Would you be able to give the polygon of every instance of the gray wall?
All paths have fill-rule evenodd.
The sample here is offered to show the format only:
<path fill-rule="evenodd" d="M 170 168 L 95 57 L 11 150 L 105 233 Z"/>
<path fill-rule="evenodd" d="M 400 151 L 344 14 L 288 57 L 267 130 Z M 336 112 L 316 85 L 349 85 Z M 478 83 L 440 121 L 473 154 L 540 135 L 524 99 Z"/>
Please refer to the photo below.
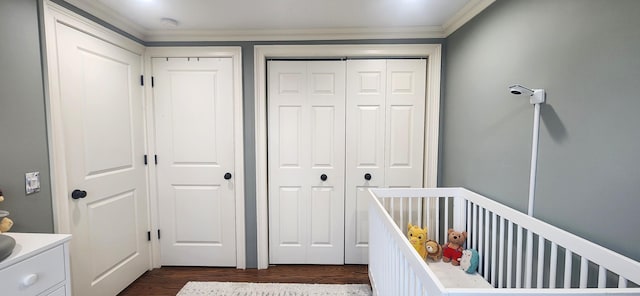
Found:
<path fill-rule="evenodd" d="M 0 204 L 0 209 L 8 210 L 12 219 L 15 223 L 11 231 L 22 232 L 53 232 L 53 227 L 49 167 L 41 59 L 40 52 L 37 1 L 11 0 L 0 0 L 0 181 L 0 188 L 4 193 L 5 201 Z M 24 172 L 40 171 L 41 191 L 27 196 L 25 192 Z"/>
<path fill-rule="evenodd" d="M 507 89 L 508 85 L 518 83 L 534 88 L 546 88 L 548 101 L 542 109 L 535 216 L 550 223 L 640 261 L 640 234 L 637 230 L 640 220 L 640 97 L 638 90 L 640 74 L 640 1 L 630 0 L 605 1 L 599 0 L 499 0 L 447 39 L 441 135 L 441 186 L 464 186 L 526 212 L 533 117 L 533 108 L 524 97 L 511 95 Z"/>

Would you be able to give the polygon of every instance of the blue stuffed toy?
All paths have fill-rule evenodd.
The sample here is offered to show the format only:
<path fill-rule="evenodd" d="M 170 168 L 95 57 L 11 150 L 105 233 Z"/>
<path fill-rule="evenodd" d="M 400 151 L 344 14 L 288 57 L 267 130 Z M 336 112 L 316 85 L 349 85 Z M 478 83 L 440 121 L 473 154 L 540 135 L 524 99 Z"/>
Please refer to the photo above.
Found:
<path fill-rule="evenodd" d="M 479 256 L 478 252 L 474 249 L 466 249 L 468 250 L 463 250 L 463 254 L 461 258 L 459 259 L 460 261 L 460 265 L 461 269 L 465 271 L 467 273 L 472 274 L 476 272 L 478 267 L 479 261 Z"/>

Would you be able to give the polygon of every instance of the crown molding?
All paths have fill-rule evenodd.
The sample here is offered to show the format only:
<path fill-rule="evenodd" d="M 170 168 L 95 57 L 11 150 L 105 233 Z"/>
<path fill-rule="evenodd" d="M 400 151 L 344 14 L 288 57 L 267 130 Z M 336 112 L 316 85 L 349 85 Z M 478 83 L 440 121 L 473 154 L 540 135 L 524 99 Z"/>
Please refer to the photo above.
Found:
<path fill-rule="evenodd" d="M 456 13 L 453 17 L 443 24 L 443 33 L 444 37 L 447 37 L 465 24 L 470 20 L 481 12 L 489 6 L 495 2 L 495 0 L 479 0 L 475 1 L 471 0 L 461 10 Z"/>
<path fill-rule="evenodd" d="M 69 4 L 80 10 L 85 12 L 139 39 L 145 41 L 146 29 L 134 23 L 120 15 L 112 9 L 97 1 L 62 0 L 46 0 L 60 5 L 65 6 L 62 2 Z M 73 11 L 77 13 L 79 11 Z"/>
<path fill-rule="evenodd" d="M 253 30 L 204 30 L 200 31 L 190 30 L 169 30 L 148 32 L 145 36 L 144 40 L 148 42 L 175 41 L 269 41 L 277 40 L 282 41 L 311 40 L 341 40 L 364 39 L 404 39 L 427 38 L 444 38 L 442 27 L 436 26 L 426 26 L 424 27 L 373 28 L 346 28 L 324 29 L 307 29 Z"/>

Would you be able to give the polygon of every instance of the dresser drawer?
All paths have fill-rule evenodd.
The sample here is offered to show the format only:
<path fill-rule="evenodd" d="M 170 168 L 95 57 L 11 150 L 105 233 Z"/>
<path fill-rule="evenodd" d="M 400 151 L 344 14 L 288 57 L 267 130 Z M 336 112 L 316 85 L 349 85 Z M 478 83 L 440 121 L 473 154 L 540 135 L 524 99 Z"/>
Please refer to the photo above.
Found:
<path fill-rule="evenodd" d="M 4 269 L 0 270 L 0 285 L 2 291 L 2 295 L 21 296 L 25 295 L 36 295 L 65 280 L 65 260 L 63 246 L 58 246 L 17 263 Z"/>

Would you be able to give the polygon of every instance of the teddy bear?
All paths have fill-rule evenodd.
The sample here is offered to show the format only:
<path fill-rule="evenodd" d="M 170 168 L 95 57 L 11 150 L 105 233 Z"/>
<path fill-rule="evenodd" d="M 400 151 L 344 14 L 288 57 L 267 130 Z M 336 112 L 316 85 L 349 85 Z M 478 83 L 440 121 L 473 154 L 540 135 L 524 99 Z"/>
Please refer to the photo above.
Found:
<path fill-rule="evenodd" d="M 423 259 L 426 259 L 426 255 L 427 253 L 425 245 L 427 238 L 427 228 L 420 228 L 419 226 L 408 223 L 408 232 L 407 234 L 409 241 L 414 248 Z"/>
<path fill-rule="evenodd" d="M 3 217 L 0 221 L 0 233 L 6 232 L 10 230 L 10 229 L 13 225 L 13 221 L 7 217 Z M 4 199 L 1 189 L 0 192 L 0 202 L 4 201 Z M 8 215 L 8 212 L 4 211 L 7 215 Z"/>
<path fill-rule="evenodd" d="M 458 266 L 460 263 L 458 260 L 462 255 L 463 248 L 461 247 L 466 239 L 467 235 L 466 231 L 460 232 L 456 231 L 453 229 L 448 229 L 448 242 L 442 246 L 443 252 L 443 262 L 451 262 L 454 266 Z"/>
<path fill-rule="evenodd" d="M 442 257 L 442 248 L 439 243 L 434 240 L 428 240 L 425 244 L 427 253 L 426 258 L 429 259 L 433 260 L 435 262 L 439 261 Z"/>

